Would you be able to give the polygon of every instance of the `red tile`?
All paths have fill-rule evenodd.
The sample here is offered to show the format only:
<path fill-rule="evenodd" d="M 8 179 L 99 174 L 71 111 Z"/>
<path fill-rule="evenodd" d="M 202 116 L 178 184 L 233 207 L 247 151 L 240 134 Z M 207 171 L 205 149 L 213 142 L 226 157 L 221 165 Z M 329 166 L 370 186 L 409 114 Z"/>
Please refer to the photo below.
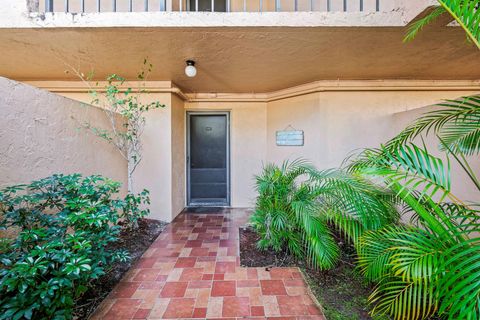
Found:
<path fill-rule="evenodd" d="M 141 269 L 134 278 L 133 281 L 152 281 L 156 280 L 157 277 L 160 272 L 160 270 L 156 269 Z"/>
<path fill-rule="evenodd" d="M 158 275 L 156 279 L 156 281 L 166 281 L 168 277 L 168 275 Z"/>
<path fill-rule="evenodd" d="M 213 274 L 203 274 L 202 279 L 203 280 L 212 280 L 213 278 Z"/>
<path fill-rule="evenodd" d="M 184 297 L 187 287 L 188 282 L 166 282 L 160 294 L 160 297 L 163 298 Z"/>
<path fill-rule="evenodd" d="M 235 296 L 236 294 L 236 286 L 235 281 L 214 281 L 212 287 L 211 296 Z"/>
<path fill-rule="evenodd" d="M 236 256 L 238 255 L 238 251 L 237 247 L 228 247 L 227 252 L 227 256 Z"/>
<path fill-rule="evenodd" d="M 140 258 L 137 263 L 136 262 L 135 268 L 152 268 L 155 263 L 156 263 L 156 258 Z"/>
<path fill-rule="evenodd" d="M 212 261 L 216 261 L 216 258 L 215 257 L 207 256 L 206 257 L 204 256 L 202 257 L 197 257 L 197 261 L 202 262 Z"/>
<path fill-rule="evenodd" d="M 163 313 L 163 318 L 177 319 L 182 318 L 191 318 L 193 314 L 194 309 L 195 299 L 191 298 L 182 298 L 178 299 L 171 299 L 164 314 Z"/>
<path fill-rule="evenodd" d="M 303 280 L 297 279 L 292 279 L 290 280 L 285 280 L 284 282 L 286 287 L 301 287 L 305 286 L 305 284 Z"/>
<path fill-rule="evenodd" d="M 220 274 L 216 273 L 213 278 L 215 280 L 224 280 L 224 274 Z"/>
<path fill-rule="evenodd" d="M 215 268 L 215 273 L 234 273 L 236 268 L 236 263 L 234 262 L 217 262 Z"/>
<path fill-rule="evenodd" d="M 222 316 L 225 317 L 241 317 L 250 316 L 250 312 L 249 297 L 225 297 L 223 301 Z"/>
<path fill-rule="evenodd" d="M 208 280 L 204 281 L 191 281 L 188 286 L 188 288 L 211 288 L 212 286 L 212 281 Z"/>
<path fill-rule="evenodd" d="M 237 287 L 259 287 L 259 281 L 257 280 L 238 280 L 237 283 Z"/>
<path fill-rule="evenodd" d="M 191 252 L 190 253 L 190 257 L 208 256 L 209 254 L 209 249 L 207 248 L 192 248 Z"/>
<path fill-rule="evenodd" d="M 201 280 L 203 276 L 203 268 L 184 268 L 181 275 L 179 281 L 188 281 Z"/>
<path fill-rule="evenodd" d="M 293 316 L 306 315 L 310 315 L 307 308 L 303 301 L 303 296 L 277 296 L 277 299 L 281 315 Z"/>
<path fill-rule="evenodd" d="M 293 279 L 292 272 L 292 270 L 290 269 L 278 268 L 273 268 L 271 269 L 270 270 L 270 275 L 271 279 Z"/>
<path fill-rule="evenodd" d="M 118 299 L 112 306 L 109 311 L 105 315 L 104 319 L 131 319 L 135 314 L 142 301 L 143 300 L 137 299 Z"/>
<path fill-rule="evenodd" d="M 264 307 L 262 306 L 252 306 L 251 309 L 251 316 L 265 316 L 264 309 Z"/>
<path fill-rule="evenodd" d="M 287 293 L 282 280 L 261 280 L 260 282 L 263 296 L 264 295 L 287 295 Z"/>
<path fill-rule="evenodd" d="M 126 282 L 120 282 L 115 288 L 112 293 L 112 298 L 129 298 L 133 295 L 140 285 L 140 283 Z"/>
<path fill-rule="evenodd" d="M 196 258 L 194 257 L 182 257 L 178 258 L 174 268 L 192 268 L 194 267 L 196 262 Z"/>
<path fill-rule="evenodd" d="M 150 313 L 151 309 L 138 309 L 134 316 L 133 315 L 133 319 L 147 319 L 147 318 Z"/>
<path fill-rule="evenodd" d="M 212 240 L 212 234 L 210 233 L 199 233 L 197 237 L 197 240 Z"/>
<path fill-rule="evenodd" d="M 250 279 L 258 279 L 258 273 L 257 269 L 252 268 L 248 268 L 247 271 L 247 278 Z"/>
<path fill-rule="evenodd" d="M 195 308 L 193 314 L 192 318 L 206 318 L 207 310 L 207 308 Z"/>
<path fill-rule="evenodd" d="M 237 241 L 235 240 L 220 240 L 219 245 L 221 247 L 236 247 L 237 245 Z"/>
<path fill-rule="evenodd" d="M 307 308 L 309 314 L 312 315 L 316 315 L 320 316 L 324 315 L 322 313 L 316 305 L 308 305 Z"/>
<path fill-rule="evenodd" d="M 198 247 L 198 248 L 202 246 L 202 240 L 188 240 L 187 242 L 186 240 L 185 248 L 194 248 Z"/>
<path fill-rule="evenodd" d="M 156 281 L 145 281 L 147 282 L 142 282 L 138 288 L 138 290 L 150 290 L 155 289 L 159 290 L 162 289 L 165 283 L 166 282 Z"/>

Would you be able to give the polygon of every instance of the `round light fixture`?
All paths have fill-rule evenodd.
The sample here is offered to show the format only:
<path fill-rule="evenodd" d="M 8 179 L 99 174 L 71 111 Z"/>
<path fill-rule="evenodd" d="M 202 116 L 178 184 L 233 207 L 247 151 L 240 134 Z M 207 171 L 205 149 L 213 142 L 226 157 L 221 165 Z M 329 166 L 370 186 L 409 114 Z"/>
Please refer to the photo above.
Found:
<path fill-rule="evenodd" d="M 195 77 L 197 73 L 197 70 L 195 66 L 195 61 L 191 60 L 187 60 L 186 62 L 185 73 L 188 77 Z"/>

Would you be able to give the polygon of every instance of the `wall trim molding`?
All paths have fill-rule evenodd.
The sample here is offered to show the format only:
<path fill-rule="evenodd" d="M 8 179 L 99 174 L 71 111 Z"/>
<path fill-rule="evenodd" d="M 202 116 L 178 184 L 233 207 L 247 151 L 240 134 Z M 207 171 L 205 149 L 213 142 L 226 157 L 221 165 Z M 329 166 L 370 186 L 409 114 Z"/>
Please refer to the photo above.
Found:
<path fill-rule="evenodd" d="M 20 81 L 27 84 L 56 93 L 88 93 L 90 89 L 87 84 L 81 81 Z M 147 81 L 145 84 L 144 89 L 151 93 L 172 93 L 177 95 L 184 100 L 189 100 L 186 94 L 179 88 L 170 81 Z M 102 92 L 106 91 L 102 88 L 106 87 L 107 81 L 99 81 L 91 84 L 92 87 L 99 87 L 98 91 Z M 126 81 L 123 85 L 118 87 L 126 89 L 130 87 L 134 89 L 138 88 L 138 84 Z"/>
<path fill-rule="evenodd" d="M 170 93 L 175 94 L 185 101 L 190 102 L 269 102 L 309 94 L 323 92 L 393 91 L 480 91 L 480 80 L 322 80 L 265 93 L 187 93 L 170 81 L 148 81 L 144 88 L 150 92 L 157 93 Z M 23 81 L 26 83 L 53 92 L 61 93 L 76 92 L 89 92 L 88 87 L 80 81 Z M 136 87 L 127 83 L 121 87 Z M 105 82 L 99 82 L 100 87 L 104 86 Z"/>

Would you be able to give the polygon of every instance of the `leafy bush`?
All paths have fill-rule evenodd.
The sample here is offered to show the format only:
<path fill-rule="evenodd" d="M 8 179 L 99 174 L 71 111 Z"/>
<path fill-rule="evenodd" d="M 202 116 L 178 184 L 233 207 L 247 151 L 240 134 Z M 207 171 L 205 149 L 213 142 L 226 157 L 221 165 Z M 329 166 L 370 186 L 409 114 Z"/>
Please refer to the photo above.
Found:
<path fill-rule="evenodd" d="M 450 160 L 456 161 L 467 177 L 462 183 L 471 183 L 471 190 L 480 192 L 480 181 L 466 157 L 480 154 L 480 95 L 476 95 L 440 102 L 437 109 L 422 116 L 381 148 L 364 150 L 349 166 L 350 172 L 363 175 L 382 182 L 396 194 L 404 213 L 412 218 L 408 225 L 396 225 L 365 233 L 356 244 L 360 268 L 368 280 L 378 284 L 370 299 L 374 306 L 372 314 L 386 315 L 394 319 L 423 319 L 436 316 L 446 319 L 480 319 L 480 211 L 477 204 L 459 199 L 452 191 Z M 415 145 L 414 139 L 423 135 L 434 134 L 438 139 L 440 150 L 445 152 L 443 157 L 446 161 L 430 153 L 427 147 Z"/>
<path fill-rule="evenodd" d="M 56 175 L 33 182 L 29 185 L 17 185 L 0 191 L 0 228 L 15 231 L 16 236 L 0 253 L 0 319 L 69 319 L 76 299 L 86 291 L 90 282 L 104 274 L 112 262 L 128 260 L 128 252 L 109 250 L 109 245 L 116 240 L 120 231 L 119 220 L 125 218 L 129 227 L 149 211 L 138 209 L 141 204 L 148 201 L 148 192 L 144 192 L 139 196 L 130 195 L 125 199 L 114 199 L 113 195 L 119 191 L 120 183 L 98 176 L 83 177 L 77 173 L 72 175 Z"/>
<path fill-rule="evenodd" d="M 333 238 L 328 226 L 329 222 L 342 231 L 354 243 L 365 230 L 374 230 L 397 220 L 398 215 L 392 201 L 392 195 L 353 175 L 349 175 L 339 170 L 318 171 L 310 164 L 304 160 L 297 160 L 292 162 L 285 161 L 281 166 L 270 164 L 265 167 L 262 174 L 256 177 L 258 194 L 255 211 L 250 220 L 253 227 L 259 234 L 261 238 L 258 244 L 259 248 L 264 249 L 271 248 L 276 251 L 286 250 L 300 259 L 304 259 L 314 267 L 322 269 L 328 269 L 333 267 L 339 255 L 338 245 Z"/>

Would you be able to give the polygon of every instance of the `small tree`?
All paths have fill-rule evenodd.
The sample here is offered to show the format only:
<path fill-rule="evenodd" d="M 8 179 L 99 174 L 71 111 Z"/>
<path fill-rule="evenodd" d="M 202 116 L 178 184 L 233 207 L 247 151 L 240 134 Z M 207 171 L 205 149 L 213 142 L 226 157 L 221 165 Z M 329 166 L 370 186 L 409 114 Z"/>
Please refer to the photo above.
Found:
<path fill-rule="evenodd" d="M 109 75 L 106 79 L 107 83 L 102 89 L 97 82 L 94 88 L 90 84 L 91 74 L 86 80 L 82 73 L 76 72 L 83 82 L 87 84 L 93 99 L 92 104 L 98 106 L 104 111 L 110 122 L 110 129 L 105 129 L 94 127 L 88 122 L 83 125 L 97 136 L 98 136 L 114 146 L 127 161 L 127 166 L 128 184 L 127 182 L 128 193 L 133 193 L 133 174 L 142 159 L 142 145 L 141 138 L 145 125 L 145 113 L 152 109 L 164 108 L 166 106 L 157 101 L 146 103 L 142 102 L 142 96 L 148 92 L 145 87 L 146 81 L 149 74 L 152 70 L 152 65 L 145 58 L 141 72 L 136 76 L 140 84 L 136 90 L 130 87 L 124 88 L 126 79 L 116 74 Z"/>

